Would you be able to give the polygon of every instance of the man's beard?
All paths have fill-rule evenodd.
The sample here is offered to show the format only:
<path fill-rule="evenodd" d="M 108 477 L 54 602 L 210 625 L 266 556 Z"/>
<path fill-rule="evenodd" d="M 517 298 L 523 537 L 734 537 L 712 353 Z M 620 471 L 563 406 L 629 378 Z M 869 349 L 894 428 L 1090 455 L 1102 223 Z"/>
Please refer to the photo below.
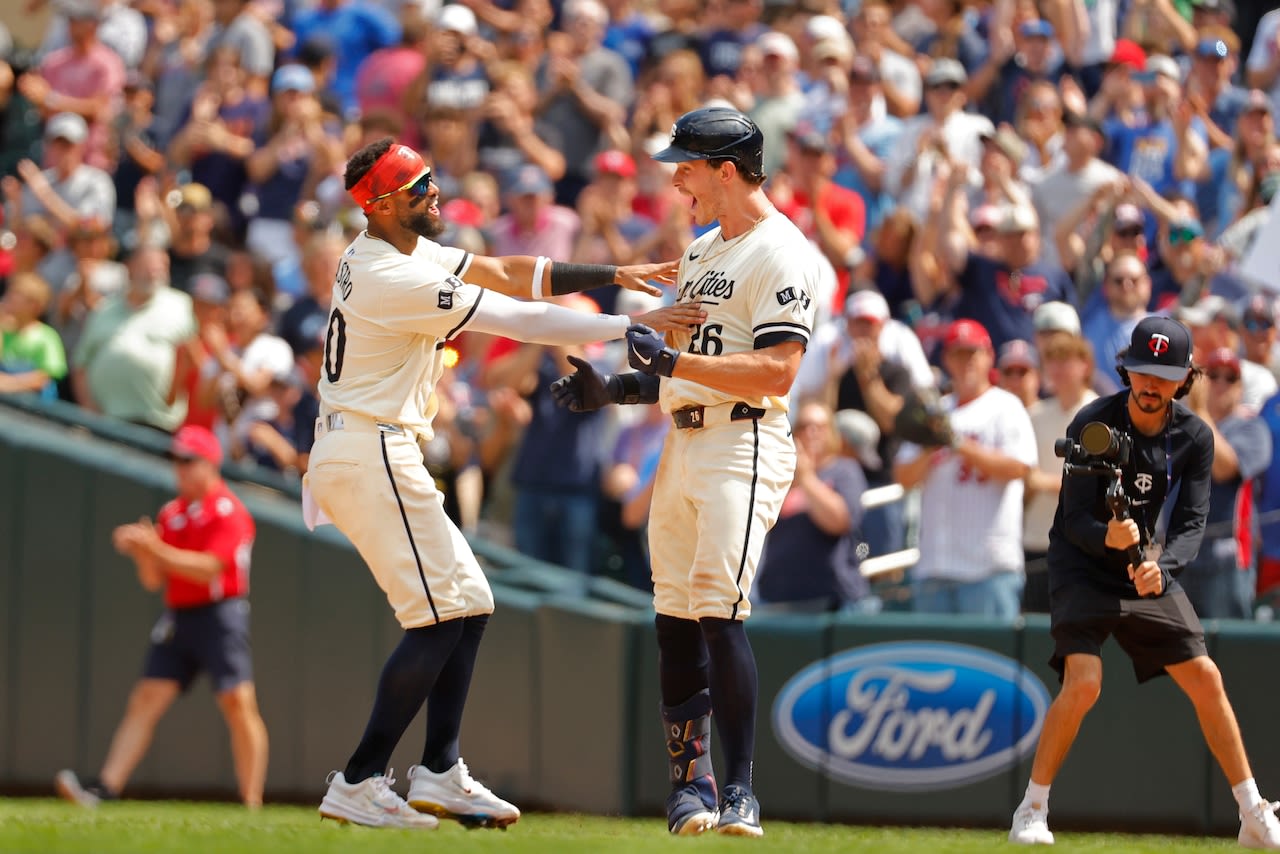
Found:
<path fill-rule="evenodd" d="M 420 210 L 411 209 L 406 219 L 402 224 L 412 232 L 429 239 L 438 236 L 444 232 L 445 224 L 440 217 L 432 215 L 427 209 L 429 205 L 423 204 Z"/>
<path fill-rule="evenodd" d="M 1134 391 L 1132 393 L 1139 409 L 1144 412 L 1152 414 L 1159 412 L 1167 406 L 1167 401 L 1162 397 L 1157 395 L 1155 403 L 1150 397 L 1141 396 L 1138 392 Z"/>

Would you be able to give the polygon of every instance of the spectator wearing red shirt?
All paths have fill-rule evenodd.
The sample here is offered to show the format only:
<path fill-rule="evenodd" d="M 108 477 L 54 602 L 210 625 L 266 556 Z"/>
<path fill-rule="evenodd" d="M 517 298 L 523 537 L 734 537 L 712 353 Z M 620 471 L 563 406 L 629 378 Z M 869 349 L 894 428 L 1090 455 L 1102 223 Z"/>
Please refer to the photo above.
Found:
<path fill-rule="evenodd" d="M 166 609 L 151 632 L 151 642 L 141 679 L 135 684 L 97 780 L 83 787 L 73 771 L 60 771 L 55 780 L 59 795 L 83 806 L 96 806 L 100 800 L 117 798 L 148 748 L 157 722 L 202 671 L 208 673 L 231 736 L 232 754 L 242 802 L 254 808 L 261 806 L 268 754 L 267 731 L 258 710 L 252 670 L 248 617 L 249 561 L 256 528 L 248 512 L 220 478 L 222 448 L 209 430 L 189 424 L 179 430 L 170 446 L 179 496 L 162 507 L 155 524 L 146 518 L 114 529 L 113 546 L 135 562 L 140 583 L 150 592 L 163 589 Z"/>
<path fill-rule="evenodd" d="M 825 135 L 801 125 L 790 134 L 784 181 L 776 181 L 770 195 L 775 206 L 795 223 L 824 254 L 837 272 L 837 289 L 823 309 L 832 315 L 839 315 L 847 295 L 851 268 L 863 259 L 860 248 L 866 227 L 866 204 L 859 194 L 832 182 L 837 166 L 834 147 Z"/>

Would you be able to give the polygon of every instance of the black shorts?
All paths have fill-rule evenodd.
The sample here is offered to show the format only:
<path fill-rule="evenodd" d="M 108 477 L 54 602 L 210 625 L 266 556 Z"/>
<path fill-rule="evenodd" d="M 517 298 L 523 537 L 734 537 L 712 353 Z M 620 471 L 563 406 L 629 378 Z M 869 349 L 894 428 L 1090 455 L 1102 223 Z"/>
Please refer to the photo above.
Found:
<path fill-rule="evenodd" d="M 1073 654 L 1101 655 L 1101 645 L 1112 635 L 1132 661 L 1137 682 L 1141 683 L 1165 673 L 1165 668 L 1207 654 L 1202 625 L 1184 591 L 1179 587 L 1158 598 L 1128 599 L 1098 590 L 1086 584 L 1074 583 L 1055 590 L 1051 597 L 1051 633 L 1055 642 L 1055 651 L 1049 662 L 1062 679 L 1066 656 Z"/>
<path fill-rule="evenodd" d="M 151 633 L 151 641 L 143 671 L 143 678 L 177 681 L 184 693 L 202 671 L 209 674 L 215 693 L 221 693 L 253 678 L 249 626 L 249 602 L 245 599 L 231 599 L 209 605 L 185 609 L 169 609 L 162 614 Z"/>

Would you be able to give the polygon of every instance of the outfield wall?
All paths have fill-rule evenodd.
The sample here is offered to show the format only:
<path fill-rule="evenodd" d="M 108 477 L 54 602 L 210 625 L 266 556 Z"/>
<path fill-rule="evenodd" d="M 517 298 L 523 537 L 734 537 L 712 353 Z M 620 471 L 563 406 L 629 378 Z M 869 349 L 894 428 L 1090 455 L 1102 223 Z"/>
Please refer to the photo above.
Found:
<path fill-rule="evenodd" d="M 768 818 L 1004 825 L 1025 784 L 1037 728 L 1057 680 L 1045 664 L 1051 645 L 1043 618 L 1014 626 L 886 613 L 877 617 L 756 616 L 747 625 L 759 661 L 761 694 L 755 783 Z M 96 772 L 139 666 L 160 603 L 137 586 L 130 563 L 109 548 L 111 527 L 155 511 L 171 494 L 171 475 L 152 438 L 130 435 L 132 447 L 0 406 L 0 791 L 48 791 L 59 767 Z M 591 582 L 480 542 L 498 605 L 481 652 L 463 734 L 464 755 L 475 774 L 520 805 L 629 815 L 660 813 L 666 789 L 652 619 L 644 596 L 604 581 Z M 295 498 L 251 485 L 234 485 L 259 523 L 253 563 L 253 625 L 259 701 L 272 739 L 268 798 L 319 800 L 327 772 L 342 765 L 361 732 L 381 663 L 399 634 L 384 600 L 349 545 L 331 527 L 307 533 Z M 1104 658 L 1104 692 L 1053 791 L 1054 826 L 1234 832 L 1236 820 L 1230 793 L 1200 738 L 1191 707 L 1167 678 L 1137 689 L 1126 660 L 1112 647 Z M 135 793 L 235 795 L 226 731 L 203 681 L 162 722 L 152 749 L 132 782 Z M 1209 624 L 1209 647 L 1222 667 L 1264 795 L 1280 791 L 1280 736 L 1275 727 L 1270 671 L 1280 649 L 1280 630 L 1267 624 Z M 402 780 L 422 741 L 421 716 L 392 762 Z"/>

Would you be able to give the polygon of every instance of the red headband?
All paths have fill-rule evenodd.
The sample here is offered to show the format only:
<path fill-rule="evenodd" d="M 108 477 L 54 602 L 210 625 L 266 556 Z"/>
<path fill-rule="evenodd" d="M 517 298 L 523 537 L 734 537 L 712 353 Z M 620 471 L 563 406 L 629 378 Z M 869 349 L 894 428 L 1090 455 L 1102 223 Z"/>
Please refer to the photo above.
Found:
<path fill-rule="evenodd" d="M 353 200 L 364 209 L 374 200 L 410 185 L 424 174 L 427 170 L 425 163 L 416 151 L 404 145 L 395 144 L 383 155 L 377 161 L 350 191 Z"/>

